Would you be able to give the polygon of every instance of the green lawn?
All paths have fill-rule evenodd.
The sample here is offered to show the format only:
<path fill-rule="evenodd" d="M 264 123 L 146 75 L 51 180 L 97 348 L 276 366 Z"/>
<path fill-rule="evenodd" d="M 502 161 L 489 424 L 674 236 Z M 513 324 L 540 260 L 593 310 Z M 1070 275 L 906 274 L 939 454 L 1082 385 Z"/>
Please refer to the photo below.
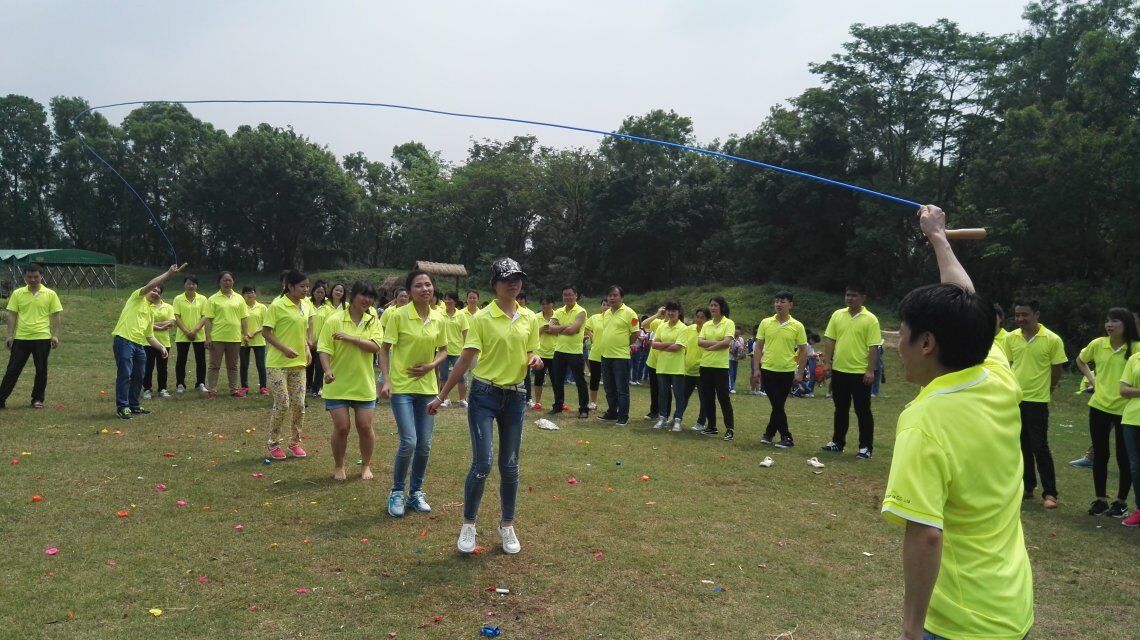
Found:
<path fill-rule="evenodd" d="M 438 419 L 426 489 L 435 513 L 391 519 L 383 511 L 396 435 L 388 407 L 378 408 L 377 481 L 333 482 L 327 441 L 331 423 L 319 405 L 310 407 L 306 423 L 310 459 L 262 465 L 269 401 L 259 398 L 206 400 L 196 394 L 148 403 L 155 414 L 124 423 L 114 418 L 110 330 L 126 292 L 65 293 L 65 342 L 53 356 L 47 410 L 26 409 L 32 374 L 30 366 L 0 417 L 3 492 L 0 496 L 0 536 L 5 546 L 0 576 L 0 637 L 338 637 L 475 638 L 484 622 L 503 627 L 503 638 L 890 638 L 898 632 L 901 599 L 900 530 L 884 521 L 878 512 L 890 460 L 895 418 L 916 390 L 901 381 L 897 355 L 888 351 L 885 396 L 875 401 L 878 447 L 870 463 L 817 451 L 830 438 L 831 404 L 823 398 L 789 401 L 797 448 L 784 452 L 758 444 L 769 407 L 764 397 L 734 395 L 738 428 L 735 443 L 654 431 L 640 417 L 648 403 L 645 387 L 633 389 L 634 419 L 628 428 L 565 417 L 560 431 L 542 431 L 528 423 L 524 438 L 518 529 L 524 552 L 512 558 L 501 553 L 495 533 L 497 470 L 487 484 L 479 533 L 486 552 L 463 558 L 454 550 L 470 447 L 463 410 L 446 409 Z M 1136 628 L 1139 532 L 1084 513 L 1093 495 L 1090 473 L 1066 465 L 1087 446 L 1085 398 L 1075 396 L 1076 379 L 1067 377 L 1055 403 L 1051 430 L 1061 492 L 1061 509 L 1046 513 L 1035 502 L 1024 505 L 1024 524 L 1035 576 L 1037 638 L 1117 638 Z M 816 475 L 804 459 L 818 455 L 828 466 Z M 771 469 L 756 466 L 765 454 L 777 460 Z M 510 589 L 508 596 L 486 591 L 491 585 Z"/>

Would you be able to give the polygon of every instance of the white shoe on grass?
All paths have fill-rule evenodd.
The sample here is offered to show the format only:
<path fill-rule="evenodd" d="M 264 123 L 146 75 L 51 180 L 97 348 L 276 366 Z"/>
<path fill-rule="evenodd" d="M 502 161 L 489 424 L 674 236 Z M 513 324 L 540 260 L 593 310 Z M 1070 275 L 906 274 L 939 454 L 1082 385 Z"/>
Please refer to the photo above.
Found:
<path fill-rule="evenodd" d="M 471 553 L 475 550 L 477 533 L 475 524 L 471 524 L 463 523 L 457 543 L 458 550 L 462 553 Z"/>
<path fill-rule="evenodd" d="M 518 554 L 521 550 L 521 545 L 516 535 L 513 525 L 512 526 L 502 527 L 498 528 L 499 534 L 501 538 L 503 551 L 508 554 Z"/>

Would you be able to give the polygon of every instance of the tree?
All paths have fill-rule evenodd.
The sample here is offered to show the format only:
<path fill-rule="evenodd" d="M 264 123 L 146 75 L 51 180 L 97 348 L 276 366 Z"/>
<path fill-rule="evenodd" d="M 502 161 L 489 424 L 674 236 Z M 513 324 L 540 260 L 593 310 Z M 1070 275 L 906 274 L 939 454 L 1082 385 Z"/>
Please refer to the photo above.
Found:
<path fill-rule="evenodd" d="M 59 237 L 48 206 L 48 194 L 51 183 L 50 165 L 51 141 L 45 109 L 37 102 L 24 96 L 11 94 L 0 99 L 0 216 L 0 244 L 39 247 L 53 246 Z"/>

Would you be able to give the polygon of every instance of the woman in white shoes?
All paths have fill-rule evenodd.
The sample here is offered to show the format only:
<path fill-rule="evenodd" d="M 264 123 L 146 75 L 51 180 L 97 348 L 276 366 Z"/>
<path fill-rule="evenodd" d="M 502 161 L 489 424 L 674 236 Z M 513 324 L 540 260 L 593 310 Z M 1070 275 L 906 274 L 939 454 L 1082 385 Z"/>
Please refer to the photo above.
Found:
<path fill-rule="evenodd" d="M 457 545 L 461 553 L 472 553 L 476 546 L 476 519 L 486 480 L 492 468 L 493 455 L 492 440 L 494 422 L 498 422 L 501 513 L 499 532 L 504 553 L 517 554 L 522 548 L 514 528 L 516 499 L 519 483 L 519 454 L 525 408 L 524 380 L 528 369 L 542 369 L 542 360 L 534 353 L 539 345 L 538 325 L 532 312 L 516 302 L 526 276 L 516 261 L 504 257 L 491 265 L 491 286 L 496 299 L 473 316 L 461 356 L 439 394 L 428 407 L 429 412 L 435 413 L 451 389 L 459 382 L 477 354 L 479 358 L 470 384 L 468 415 L 473 457 L 464 488 L 464 519 Z"/>

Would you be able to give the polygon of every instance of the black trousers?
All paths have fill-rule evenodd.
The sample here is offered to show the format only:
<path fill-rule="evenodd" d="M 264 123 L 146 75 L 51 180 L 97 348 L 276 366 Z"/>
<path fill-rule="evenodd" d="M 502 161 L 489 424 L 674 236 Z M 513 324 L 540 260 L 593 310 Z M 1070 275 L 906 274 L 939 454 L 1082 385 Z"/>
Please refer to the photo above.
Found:
<path fill-rule="evenodd" d="M 324 382 L 323 380 L 324 370 L 315 346 L 311 350 L 311 364 L 307 367 L 306 372 L 307 392 L 315 394 L 322 390 Z"/>
<path fill-rule="evenodd" d="M 205 384 L 207 367 L 205 357 L 205 345 L 203 341 L 197 342 L 176 342 L 176 348 L 177 354 L 175 368 L 176 384 L 185 386 L 187 362 L 189 352 L 192 345 L 194 354 L 196 379 L 195 386 Z"/>
<path fill-rule="evenodd" d="M 659 382 L 655 368 L 647 366 L 650 397 L 650 406 L 647 414 L 655 418 L 659 416 Z"/>
<path fill-rule="evenodd" d="M 841 448 L 845 447 L 847 434 L 849 429 L 849 410 L 853 402 L 857 419 L 859 432 L 859 448 L 873 449 L 874 419 L 871 411 L 870 386 L 863 384 L 863 374 L 832 371 L 831 389 L 834 405 L 833 436 L 831 440 Z"/>
<path fill-rule="evenodd" d="M 1123 501 L 1127 499 L 1131 485 L 1130 461 L 1125 443 L 1122 429 L 1121 416 L 1107 413 L 1089 406 L 1089 428 L 1093 451 L 1093 472 L 1094 486 L 1097 497 L 1107 496 L 1107 483 L 1110 433 L 1115 432 L 1116 460 L 1119 474 L 1116 500 Z"/>
<path fill-rule="evenodd" d="M 771 406 L 771 414 L 764 434 L 766 439 L 771 439 L 777 431 L 783 438 L 791 439 L 791 434 L 788 424 L 785 408 L 787 398 L 790 393 L 794 380 L 794 372 L 779 372 L 761 369 L 761 378 L 767 390 L 767 396 Z"/>
<path fill-rule="evenodd" d="M 1024 488 L 1027 493 L 1035 491 L 1037 484 L 1037 474 L 1039 472 L 1044 496 L 1058 497 L 1054 463 L 1049 447 L 1047 434 L 1049 414 L 1048 403 L 1022 401 L 1020 407 L 1022 426 L 1020 438 L 1024 464 Z"/>
<path fill-rule="evenodd" d="M 162 357 L 161 352 L 150 346 L 145 347 L 146 353 L 146 364 L 143 388 L 147 391 L 152 391 L 154 387 L 152 385 L 154 374 L 157 368 L 158 389 L 163 390 L 167 389 L 168 381 L 168 359 Z"/>
<path fill-rule="evenodd" d="M 259 384 L 258 389 L 267 388 L 266 373 L 266 346 L 242 346 L 239 352 L 239 359 L 240 383 L 243 388 L 248 388 L 248 373 L 250 361 L 250 352 L 253 351 Z"/>
<path fill-rule="evenodd" d="M 601 365 L 600 361 L 588 360 L 588 362 L 590 377 L 589 389 L 592 391 L 598 391 L 601 383 Z"/>
<path fill-rule="evenodd" d="M 729 368 L 702 367 L 700 369 L 700 397 L 701 412 L 705 417 L 707 428 L 713 430 L 717 428 L 716 407 L 718 401 L 722 412 L 725 428 L 729 430 L 734 430 L 734 417 L 729 390 Z"/>
<path fill-rule="evenodd" d="M 545 358 L 541 358 L 543 364 L 543 368 L 533 372 L 534 378 L 534 387 L 544 387 L 547 376 L 553 373 L 553 358 Z"/>
<path fill-rule="evenodd" d="M 43 402 L 45 398 L 48 372 L 48 362 L 51 350 L 51 339 L 33 340 L 24 340 L 14 339 L 10 353 L 7 367 L 3 380 L 0 384 L 0 405 L 4 404 L 12 392 L 29 358 L 32 358 L 35 370 L 35 374 L 31 396 L 31 402 Z"/>
<path fill-rule="evenodd" d="M 569 371 L 577 389 L 579 411 L 587 411 L 588 401 L 587 385 L 584 377 L 583 362 L 582 354 L 571 354 L 556 351 L 552 362 L 551 373 L 551 382 L 554 397 L 552 408 L 560 410 L 565 403 L 565 384 L 566 372 Z"/>

